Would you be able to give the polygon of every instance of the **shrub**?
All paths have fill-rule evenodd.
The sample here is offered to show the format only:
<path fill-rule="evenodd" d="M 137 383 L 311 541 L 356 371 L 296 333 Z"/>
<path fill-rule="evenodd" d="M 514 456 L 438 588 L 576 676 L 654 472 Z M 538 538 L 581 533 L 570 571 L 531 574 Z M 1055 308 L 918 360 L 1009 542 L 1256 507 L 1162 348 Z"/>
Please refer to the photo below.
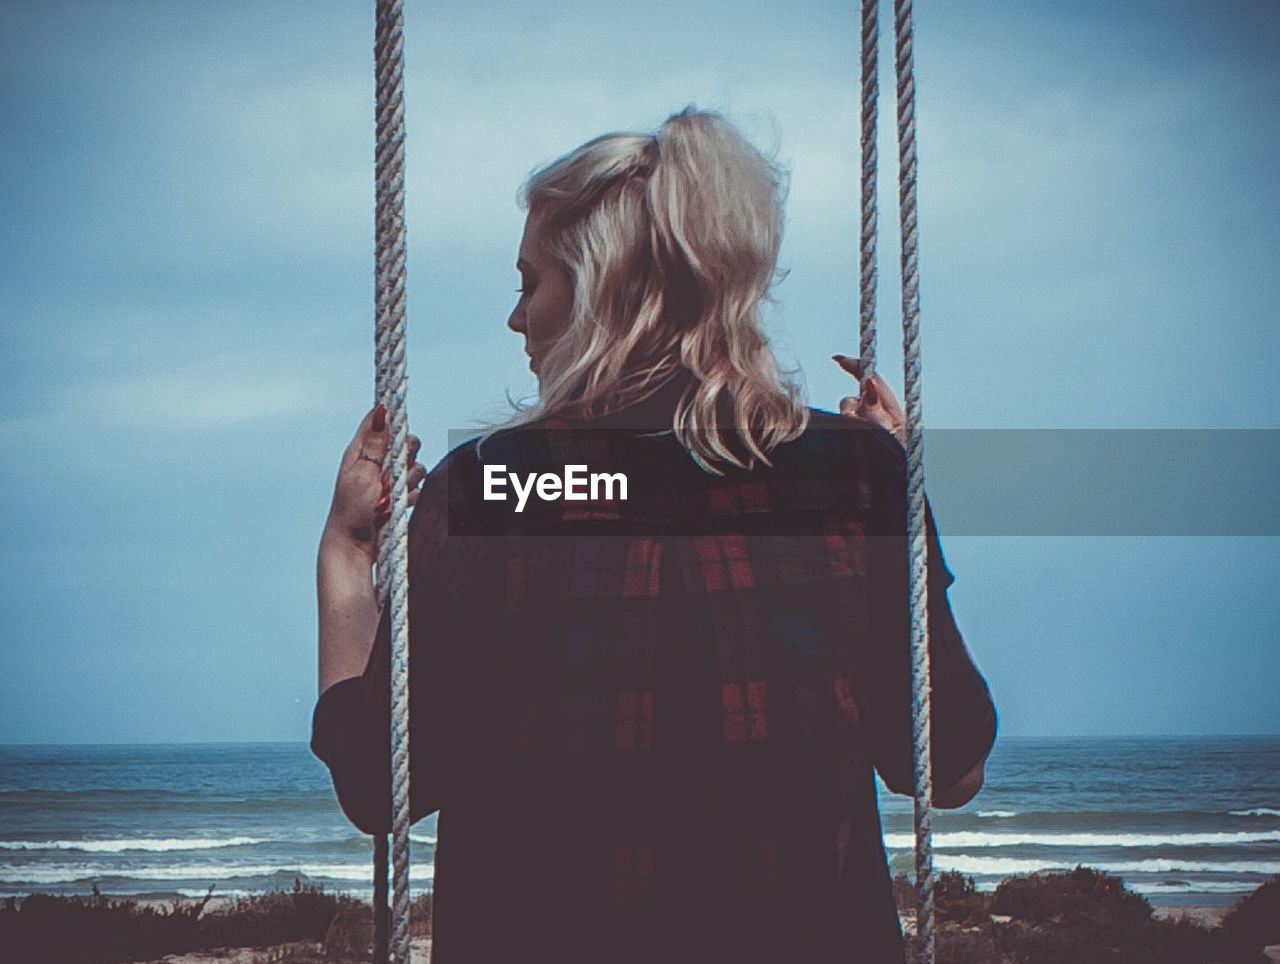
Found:
<path fill-rule="evenodd" d="M 1280 874 L 1242 898 L 1224 917 L 1221 926 L 1234 940 L 1252 947 L 1259 947 L 1280 943 Z"/>
<path fill-rule="evenodd" d="M 336 914 L 327 930 L 323 940 L 323 953 L 328 960 L 369 960 L 373 942 L 373 917 L 370 908 L 362 907 L 355 910 L 345 910 Z"/>
<path fill-rule="evenodd" d="M 934 885 L 935 915 L 938 921 L 968 924 L 979 924 L 988 922 L 990 918 L 990 897 L 977 891 L 972 877 L 967 878 L 957 872 L 947 872 L 936 876 Z"/>
<path fill-rule="evenodd" d="M 1145 898 L 1126 889 L 1122 880 L 1089 868 L 1077 866 L 1073 871 L 1066 873 L 1012 877 L 1001 882 L 995 890 L 991 904 L 992 912 L 1031 922 L 1058 921 L 1080 918 L 1101 926 L 1130 926 L 1151 920 L 1152 908 Z"/>

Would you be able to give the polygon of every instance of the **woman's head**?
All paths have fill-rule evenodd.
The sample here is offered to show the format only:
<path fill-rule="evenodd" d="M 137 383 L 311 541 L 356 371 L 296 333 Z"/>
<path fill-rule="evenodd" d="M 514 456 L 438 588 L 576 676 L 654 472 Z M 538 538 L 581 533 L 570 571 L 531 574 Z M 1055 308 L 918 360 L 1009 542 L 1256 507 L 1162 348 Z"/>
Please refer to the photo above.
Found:
<path fill-rule="evenodd" d="M 656 135 L 610 134 L 595 139 L 532 175 L 522 193 L 530 215 L 521 249 L 522 296 L 510 324 L 524 335 L 540 384 L 540 402 L 527 416 L 606 414 L 642 398 L 683 368 L 694 376 L 676 412 L 674 428 L 693 456 L 705 465 L 763 458 L 766 450 L 802 431 L 807 414 L 794 387 L 782 378 L 761 328 L 760 307 L 775 276 L 786 176 L 717 114 L 690 109 L 668 118 Z M 732 430 L 743 445 L 736 456 L 723 437 Z"/>

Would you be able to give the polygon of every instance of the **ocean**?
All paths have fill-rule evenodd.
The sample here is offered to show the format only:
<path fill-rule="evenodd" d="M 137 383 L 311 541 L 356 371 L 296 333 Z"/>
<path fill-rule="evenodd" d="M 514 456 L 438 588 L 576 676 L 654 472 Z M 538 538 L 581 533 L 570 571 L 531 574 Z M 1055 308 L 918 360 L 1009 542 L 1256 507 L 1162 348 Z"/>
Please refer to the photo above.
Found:
<path fill-rule="evenodd" d="M 325 770 L 303 744 L 232 744 L 0 746 L 0 898 L 34 893 L 87 894 L 95 884 L 103 894 L 158 897 L 214 895 L 232 897 L 292 888 L 296 879 L 366 899 L 370 894 L 371 842 L 348 824 L 337 807 Z M 1081 863 L 1118 876 L 1157 905 L 1224 906 L 1280 872 L 1280 737 L 1055 739 L 1002 737 L 988 764 L 986 786 L 974 801 L 959 810 L 935 813 L 935 868 L 959 871 L 987 890 L 1009 875 L 1069 869 Z M 912 865 L 911 800 L 881 793 L 885 838 L 894 872 L 909 872 Z M 430 888 L 436 829 L 433 816 L 412 829 L 412 891 Z"/>

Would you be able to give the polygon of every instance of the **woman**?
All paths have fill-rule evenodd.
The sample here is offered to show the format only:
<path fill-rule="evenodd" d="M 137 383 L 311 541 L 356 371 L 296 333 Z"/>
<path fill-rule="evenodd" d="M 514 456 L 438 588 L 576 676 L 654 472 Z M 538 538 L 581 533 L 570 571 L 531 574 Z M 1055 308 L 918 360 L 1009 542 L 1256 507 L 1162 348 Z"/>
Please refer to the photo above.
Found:
<path fill-rule="evenodd" d="M 529 214 L 517 264 L 523 283 L 509 326 L 522 336 L 539 384 L 539 402 L 503 429 L 453 450 L 429 476 L 414 463 L 409 485 L 423 483 L 410 529 L 413 816 L 440 810 L 434 934 L 436 962 L 900 961 L 904 953 L 881 840 L 874 770 L 898 793 L 911 791 L 904 454 L 889 430 L 901 430 L 901 410 L 882 381 L 840 406 L 852 419 L 806 409 L 773 360 L 757 311 L 774 278 L 782 220 L 782 175 L 717 114 L 687 110 L 670 118 L 655 135 L 611 134 L 592 141 L 532 176 L 525 191 Z M 366 832 L 387 829 L 387 642 L 370 579 L 386 421 L 379 409 L 365 419 L 344 457 L 319 557 L 321 691 L 312 746 L 330 768 L 343 809 Z M 930 562 L 935 803 L 957 807 L 975 794 L 995 731 L 994 708 L 952 620 L 945 592 L 951 580 L 931 530 Z"/>

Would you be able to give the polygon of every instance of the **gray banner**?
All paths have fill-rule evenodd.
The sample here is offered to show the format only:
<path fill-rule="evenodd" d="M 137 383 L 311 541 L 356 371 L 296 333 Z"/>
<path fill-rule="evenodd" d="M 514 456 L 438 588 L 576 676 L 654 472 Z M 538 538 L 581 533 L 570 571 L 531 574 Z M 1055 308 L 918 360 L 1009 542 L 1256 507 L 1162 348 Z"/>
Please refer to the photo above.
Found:
<path fill-rule="evenodd" d="M 925 431 L 926 488 L 943 535 L 1028 536 L 1187 536 L 1280 536 L 1280 429 L 1202 430 L 1172 429 L 1060 430 L 959 429 Z M 451 448 L 475 436 L 475 432 L 449 431 Z"/>

